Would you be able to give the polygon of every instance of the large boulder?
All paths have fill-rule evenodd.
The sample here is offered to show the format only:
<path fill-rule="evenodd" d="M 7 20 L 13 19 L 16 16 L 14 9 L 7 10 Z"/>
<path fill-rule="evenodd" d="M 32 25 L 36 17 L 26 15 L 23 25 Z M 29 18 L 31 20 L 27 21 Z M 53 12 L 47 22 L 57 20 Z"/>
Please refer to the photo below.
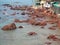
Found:
<path fill-rule="evenodd" d="M 6 25 L 2 27 L 2 30 L 15 30 L 16 28 L 16 27 L 15 23 L 11 23 L 11 24 Z"/>

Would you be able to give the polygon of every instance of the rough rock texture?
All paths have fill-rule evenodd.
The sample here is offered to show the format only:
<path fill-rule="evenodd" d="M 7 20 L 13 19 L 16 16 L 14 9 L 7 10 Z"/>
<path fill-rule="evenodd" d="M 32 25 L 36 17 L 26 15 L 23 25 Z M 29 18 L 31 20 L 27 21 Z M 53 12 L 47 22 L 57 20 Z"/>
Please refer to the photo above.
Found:
<path fill-rule="evenodd" d="M 37 35 L 37 33 L 35 32 L 29 32 L 28 35 L 30 36 Z"/>
<path fill-rule="evenodd" d="M 47 25 L 46 21 L 41 21 L 40 24 L 40 26 L 46 26 Z"/>
<path fill-rule="evenodd" d="M 23 26 L 19 26 L 19 28 L 23 28 Z"/>
<path fill-rule="evenodd" d="M 49 29 L 54 30 L 56 30 L 56 27 L 49 27 Z"/>
<path fill-rule="evenodd" d="M 12 5 L 8 4 L 3 4 L 3 6 L 12 7 Z"/>
<path fill-rule="evenodd" d="M 2 30 L 15 30 L 16 28 L 16 27 L 15 23 L 11 23 L 11 24 L 6 25 L 2 27 Z"/>
<path fill-rule="evenodd" d="M 14 22 L 19 23 L 23 21 L 18 20 L 20 19 L 15 19 Z"/>
<path fill-rule="evenodd" d="M 25 15 L 25 12 L 22 12 L 21 15 Z"/>
<path fill-rule="evenodd" d="M 55 41 L 60 41 L 60 37 L 59 39 L 56 35 L 49 35 L 47 38 L 47 39 Z"/>

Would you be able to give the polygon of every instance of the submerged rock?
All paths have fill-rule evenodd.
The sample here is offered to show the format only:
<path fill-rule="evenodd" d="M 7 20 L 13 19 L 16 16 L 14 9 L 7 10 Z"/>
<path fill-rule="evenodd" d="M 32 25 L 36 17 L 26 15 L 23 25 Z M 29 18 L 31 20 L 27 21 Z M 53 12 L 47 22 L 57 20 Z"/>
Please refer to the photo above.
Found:
<path fill-rule="evenodd" d="M 21 15 L 25 15 L 25 12 L 22 12 Z"/>
<path fill-rule="evenodd" d="M 23 21 L 18 20 L 20 19 L 15 19 L 14 22 L 19 23 Z"/>
<path fill-rule="evenodd" d="M 45 44 L 50 45 L 53 43 L 51 42 L 45 42 Z"/>
<path fill-rule="evenodd" d="M 47 22 L 45 21 L 41 21 L 40 24 L 40 26 L 46 26 L 47 24 Z"/>
<path fill-rule="evenodd" d="M 45 26 L 40 27 L 43 29 L 44 27 Z"/>
<path fill-rule="evenodd" d="M 56 27 L 49 27 L 49 29 L 54 30 L 56 30 Z"/>
<path fill-rule="evenodd" d="M 11 7 L 13 5 L 7 4 L 3 4 L 3 6 Z"/>
<path fill-rule="evenodd" d="M 47 39 L 55 41 L 60 41 L 60 37 L 59 39 L 56 35 L 49 35 L 47 38 Z"/>
<path fill-rule="evenodd" d="M 35 32 L 29 32 L 28 35 L 30 36 L 37 35 L 37 33 Z"/>
<path fill-rule="evenodd" d="M 6 31 L 11 30 L 15 30 L 17 28 L 15 24 L 16 23 L 13 23 L 6 25 L 2 27 L 2 30 Z"/>
<path fill-rule="evenodd" d="M 19 26 L 19 28 L 23 28 L 23 26 Z"/>
<path fill-rule="evenodd" d="M 14 22 L 19 23 L 28 22 L 28 20 L 23 20 L 15 19 Z"/>
<path fill-rule="evenodd" d="M 33 25 L 36 21 L 34 19 L 30 19 L 29 18 L 28 23 Z"/>

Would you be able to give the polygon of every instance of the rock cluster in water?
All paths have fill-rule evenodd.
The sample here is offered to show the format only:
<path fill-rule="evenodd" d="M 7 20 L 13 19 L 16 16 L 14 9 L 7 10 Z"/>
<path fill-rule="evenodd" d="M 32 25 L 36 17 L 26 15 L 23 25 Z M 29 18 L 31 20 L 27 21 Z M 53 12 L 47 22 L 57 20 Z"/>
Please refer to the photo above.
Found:
<path fill-rule="evenodd" d="M 57 26 L 60 30 L 60 19 L 57 14 L 55 14 L 53 10 L 51 8 L 47 9 L 43 7 L 41 8 L 39 8 L 35 9 L 31 7 L 33 6 L 11 6 L 10 9 L 13 10 L 22 10 L 24 11 L 20 14 L 25 16 L 26 13 L 28 18 L 27 20 L 23 20 L 15 19 L 14 22 L 18 23 L 16 22 L 20 23 L 25 22 L 30 24 L 33 25 L 38 26 L 36 25 L 41 26 L 42 26 L 42 28 L 47 25 L 47 23 L 52 25 L 53 24 L 57 25 Z M 55 28 L 53 27 L 48 28 L 51 29 L 55 30 Z M 9 4 L 4 4 L 4 6 L 9 6 Z M 16 11 L 15 13 L 14 13 L 10 15 L 16 15 Z M 27 12 L 24 12 L 25 11 Z M 18 14 L 19 14 L 19 13 L 18 12 Z"/>

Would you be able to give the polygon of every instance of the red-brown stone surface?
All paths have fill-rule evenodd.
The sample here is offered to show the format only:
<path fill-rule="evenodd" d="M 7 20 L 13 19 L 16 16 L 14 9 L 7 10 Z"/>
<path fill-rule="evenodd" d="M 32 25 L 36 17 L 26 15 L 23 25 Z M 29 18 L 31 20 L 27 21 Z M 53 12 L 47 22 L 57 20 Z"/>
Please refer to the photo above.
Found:
<path fill-rule="evenodd" d="M 29 32 L 28 35 L 30 36 L 37 35 L 37 33 L 35 32 Z"/>
<path fill-rule="evenodd" d="M 60 39 L 55 35 L 50 35 L 46 38 L 54 41 L 55 41 L 59 40 L 60 42 Z"/>
<path fill-rule="evenodd" d="M 46 21 L 41 21 L 40 24 L 40 26 L 46 26 L 47 25 Z"/>
<path fill-rule="evenodd" d="M 19 28 L 23 28 L 23 26 L 19 26 Z"/>
<path fill-rule="evenodd" d="M 6 25 L 2 27 L 2 30 L 7 30 L 5 31 L 10 30 L 15 30 L 17 28 L 15 24 L 16 23 L 12 23 L 7 25 Z"/>
<path fill-rule="evenodd" d="M 19 20 L 20 19 L 15 19 L 14 22 L 19 23 L 23 22 Z"/>
<path fill-rule="evenodd" d="M 54 30 L 56 30 L 56 27 L 49 27 L 49 29 Z"/>

